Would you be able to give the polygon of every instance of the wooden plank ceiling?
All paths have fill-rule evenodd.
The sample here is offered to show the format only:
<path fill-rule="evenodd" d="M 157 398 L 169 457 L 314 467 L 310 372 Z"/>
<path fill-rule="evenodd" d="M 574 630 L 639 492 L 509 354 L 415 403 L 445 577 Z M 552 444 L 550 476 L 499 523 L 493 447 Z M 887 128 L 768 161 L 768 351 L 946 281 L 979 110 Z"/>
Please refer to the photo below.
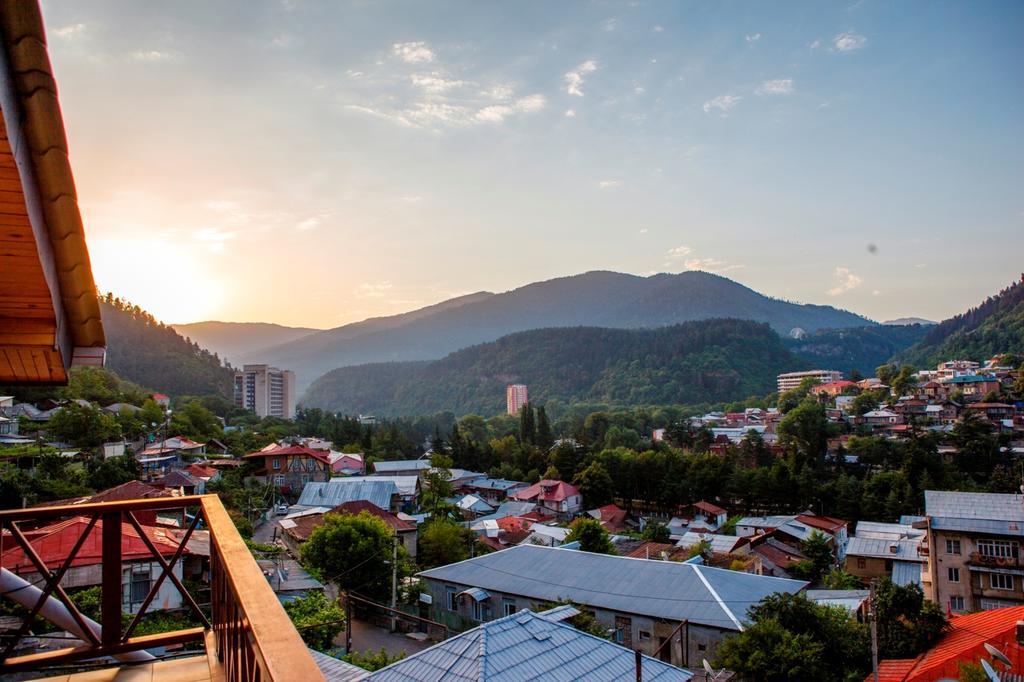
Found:
<path fill-rule="evenodd" d="M 27 211 L 20 177 L 9 142 L 4 120 L 0 116 L 0 383 L 63 383 L 67 378 L 64 363 L 56 343 L 57 322 L 50 291 L 45 278 L 36 241 Z"/>

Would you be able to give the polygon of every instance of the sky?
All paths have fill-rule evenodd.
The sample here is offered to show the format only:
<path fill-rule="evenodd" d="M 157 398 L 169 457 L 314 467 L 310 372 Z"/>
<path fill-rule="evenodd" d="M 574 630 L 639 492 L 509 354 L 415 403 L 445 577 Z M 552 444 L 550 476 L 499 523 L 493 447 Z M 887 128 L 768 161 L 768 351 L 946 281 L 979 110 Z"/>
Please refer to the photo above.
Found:
<path fill-rule="evenodd" d="M 234 0 L 145 3 L 132 0 L 43 0 L 44 14 L 97 285 L 176 323 L 213 319 L 328 328 L 372 316 L 399 313 L 476 290 L 503 291 L 539 280 L 600 269 L 644 275 L 698 269 L 717 272 L 773 297 L 844 307 L 878 320 L 910 315 L 943 320 L 1020 278 L 1024 265 L 1024 4 L 1008 2 L 623 2 L 338 2 Z"/>

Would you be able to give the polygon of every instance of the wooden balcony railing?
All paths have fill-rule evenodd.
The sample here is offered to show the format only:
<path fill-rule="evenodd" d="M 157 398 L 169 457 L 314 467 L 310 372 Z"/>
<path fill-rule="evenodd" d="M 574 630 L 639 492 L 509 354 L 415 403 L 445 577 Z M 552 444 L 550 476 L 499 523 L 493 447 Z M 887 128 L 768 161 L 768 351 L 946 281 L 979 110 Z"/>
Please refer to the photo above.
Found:
<path fill-rule="evenodd" d="M 0 656 L 0 673 L 28 670 L 39 672 L 47 667 L 192 642 L 204 643 L 213 679 L 243 681 L 324 680 L 322 675 L 216 495 L 200 495 L 0 511 L 0 554 L 21 550 L 41 580 L 41 596 L 13 637 L 5 640 Z M 60 584 L 90 534 L 98 532 L 102 549 L 100 627 L 91 625 Z M 122 531 L 129 529 L 138 535 L 162 569 L 137 613 L 126 627 L 122 624 Z M 61 601 L 84 636 L 85 645 L 41 653 L 12 656 L 18 642 L 27 635 L 39 611 L 50 596 Z M 210 609 L 208 618 L 174 572 L 194 531 L 204 524 L 210 535 Z M 183 603 L 202 626 L 145 636 L 132 635 L 166 579 L 182 594 Z M 61 566 L 46 566 L 26 536 L 34 527 L 72 517 L 83 517 L 89 521 Z M 183 518 L 192 518 L 170 559 L 158 550 L 135 516 L 138 511 L 184 511 Z"/>
<path fill-rule="evenodd" d="M 972 552 L 969 556 L 969 563 L 977 565 L 992 567 L 1015 568 L 1022 568 L 1022 563 L 1019 557 L 997 557 L 983 554 L 976 552 Z"/>

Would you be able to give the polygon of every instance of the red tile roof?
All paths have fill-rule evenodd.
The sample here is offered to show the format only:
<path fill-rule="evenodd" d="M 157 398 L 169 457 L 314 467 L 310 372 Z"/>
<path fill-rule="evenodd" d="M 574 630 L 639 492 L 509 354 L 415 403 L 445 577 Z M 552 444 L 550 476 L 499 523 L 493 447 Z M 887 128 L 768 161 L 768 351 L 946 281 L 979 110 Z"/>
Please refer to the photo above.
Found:
<path fill-rule="evenodd" d="M 88 521 L 87 517 L 77 516 L 34 530 L 29 543 L 49 569 L 58 567 L 64 562 L 87 527 Z M 97 521 L 71 563 L 72 567 L 102 564 L 102 521 Z M 21 548 L 9 534 L 5 533 L 3 538 L 5 550 L 0 561 L 3 567 L 18 573 L 36 573 L 34 565 Z M 122 523 L 122 558 L 127 561 L 134 560 L 155 559 L 133 527 Z M 172 556 L 178 548 L 178 543 L 172 539 L 164 529 L 150 526 L 142 526 L 143 530 L 163 556 Z"/>
<path fill-rule="evenodd" d="M 332 509 L 328 513 L 337 513 L 357 515 L 363 511 L 365 511 L 384 520 L 391 528 L 397 532 L 410 531 L 415 531 L 417 527 L 415 523 L 398 518 L 395 514 L 382 509 L 368 501 L 362 500 L 346 502 Z"/>
<path fill-rule="evenodd" d="M 809 515 L 801 514 L 796 517 L 796 520 L 809 526 L 830 532 L 834 534 L 847 525 L 846 521 L 838 518 L 816 515 Z"/>
<path fill-rule="evenodd" d="M 330 466 L 329 455 L 324 451 L 311 449 L 301 446 L 293 445 L 286 447 L 279 447 L 269 450 L 263 450 L 251 453 L 245 455 L 244 458 L 260 458 L 284 456 L 306 456 L 317 460 Z"/>
<path fill-rule="evenodd" d="M 694 508 L 702 510 L 715 515 L 718 515 L 728 513 L 725 509 L 703 500 L 701 500 L 693 505 Z"/>
<path fill-rule="evenodd" d="M 785 570 L 803 558 L 799 555 L 781 550 L 775 546 L 764 543 L 753 548 L 753 550 L 768 560 L 775 565 Z"/>
<path fill-rule="evenodd" d="M 184 469 L 185 471 L 193 476 L 200 478 L 211 478 L 219 473 L 216 469 L 197 464 L 192 464 Z"/>
<path fill-rule="evenodd" d="M 627 516 L 627 512 L 614 504 L 608 504 L 593 511 L 598 512 L 598 519 L 603 527 L 610 532 L 616 532 L 622 530 L 626 527 L 625 520 Z"/>
<path fill-rule="evenodd" d="M 175 494 L 168 490 L 158 488 L 139 481 L 130 481 L 123 484 L 86 496 L 55 501 L 36 505 L 40 507 L 87 504 L 92 503 L 109 502 L 160 497 L 171 497 Z"/>
<path fill-rule="evenodd" d="M 666 552 L 671 556 L 677 548 L 674 544 L 648 541 L 643 543 L 635 549 L 627 553 L 625 556 L 633 558 L 640 558 L 644 559 L 651 558 L 659 559 L 661 552 Z"/>
<path fill-rule="evenodd" d="M 962 661 L 976 661 L 987 654 L 982 646 L 986 643 L 995 646 L 1010 659 L 1013 671 L 1024 670 L 1024 647 L 1017 644 L 1015 634 L 1016 622 L 1024 619 L 1024 605 L 955 616 L 950 619 L 950 630 L 937 644 L 916 659 L 884 661 L 879 665 L 880 673 L 885 667 L 890 682 L 931 682 L 944 678 L 957 678 L 959 674 L 958 663 Z"/>
<path fill-rule="evenodd" d="M 560 502 L 571 496 L 576 496 L 580 494 L 578 488 L 562 481 L 556 480 L 542 480 L 537 483 L 517 492 L 513 493 L 512 497 L 517 500 L 529 501 L 534 500 Z"/>

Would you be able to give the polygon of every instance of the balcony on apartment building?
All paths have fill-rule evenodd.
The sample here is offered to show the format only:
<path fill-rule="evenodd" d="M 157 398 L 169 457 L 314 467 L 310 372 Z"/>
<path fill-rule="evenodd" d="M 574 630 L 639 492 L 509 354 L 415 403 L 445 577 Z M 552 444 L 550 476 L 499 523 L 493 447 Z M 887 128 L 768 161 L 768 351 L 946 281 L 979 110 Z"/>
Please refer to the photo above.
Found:
<path fill-rule="evenodd" d="M 200 495 L 0 511 L 0 554 L 9 557 L 4 566 L 16 564 L 15 572 L 3 569 L 3 593 L 22 604 L 29 615 L 1 640 L 0 673 L 30 672 L 38 679 L 82 680 L 112 679 L 252 681 L 325 679 L 216 495 Z M 159 634 L 135 635 L 143 614 L 154 612 L 170 583 L 181 594 L 181 605 L 201 625 Z M 98 623 L 86 617 L 62 584 L 87 556 L 98 575 L 101 591 Z M 201 605 L 182 583 L 180 564 L 196 534 L 209 535 L 209 566 L 201 575 L 202 586 L 209 589 L 209 603 Z M 159 565 L 148 590 L 140 605 L 132 605 L 130 616 L 124 616 L 124 597 L 123 570 L 141 559 Z M 48 558 L 39 539 L 41 528 L 72 519 L 83 531 L 63 541 L 74 545 L 59 552 L 59 558 Z M 44 617 L 75 637 L 67 647 L 43 650 L 24 646 L 31 643 L 30 629 Z M 150 520 L 158 514 L 177 516 L 182 522 L 173 532 L 155 532 Z M 122 553 L 130 546 L 131 557 Z"/>
<path fill-rule="evenodd" d="M 1013 569 L 1024 576 L 1024 565 L 1019 556 L 995 556 L 988 554 L 977 552 L 973 552 L 968 555 L 968 565 L 974 567 Z"/>

